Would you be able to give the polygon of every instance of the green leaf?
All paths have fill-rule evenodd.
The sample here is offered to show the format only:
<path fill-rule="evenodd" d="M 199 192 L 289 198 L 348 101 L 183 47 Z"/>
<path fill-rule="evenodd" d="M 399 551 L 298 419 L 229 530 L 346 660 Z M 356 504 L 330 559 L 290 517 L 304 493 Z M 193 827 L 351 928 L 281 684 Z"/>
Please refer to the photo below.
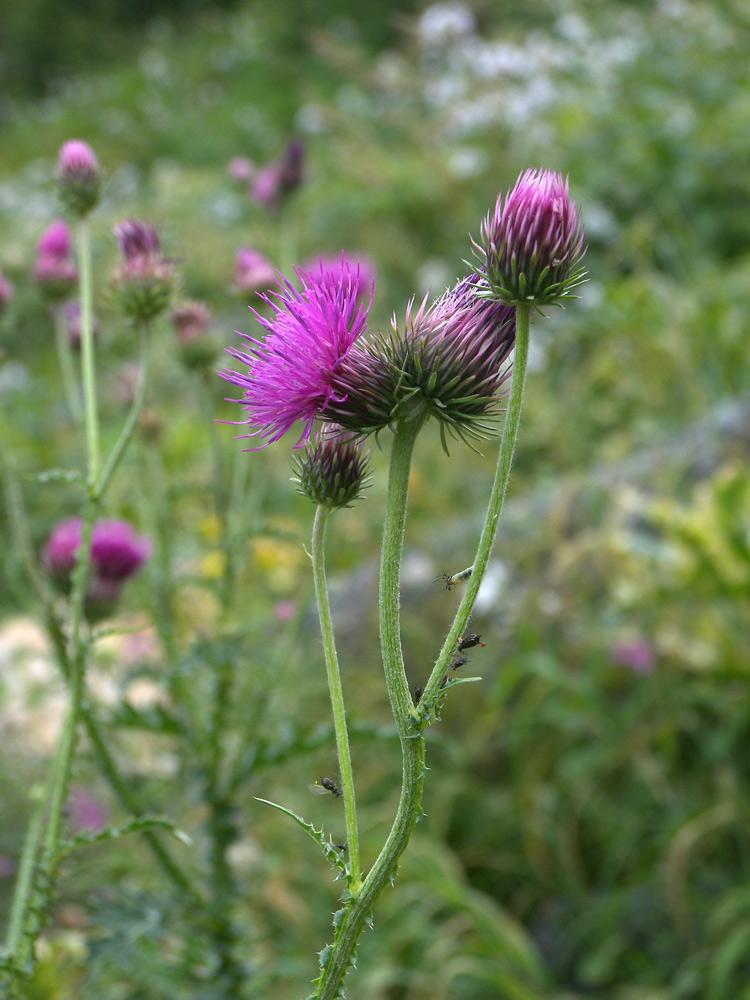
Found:
<path fill-rule="evenodd" d="M 326 838 L 322 830 L 316 830 L 312 824 L 306 821 L 289 809 L 266 799 L 255 797 L 257 801 L 267 804 L 290 817 L 321 847 L 326 858 L 332 865 L 340 869 L 348 881 L 349 877 L 348 866 L 343 857 L 343 852 L 337 850 L 332 841 Z"/>
<path fill-rule="evenodd" d="M 149 816 L 142 816 L 134 818 L 118 827 L 108 827 L 95 833 L 87 832 L 79 834 L 71 840 L 62 843 L 56 855 L 57 860 L 64 858 L 79 848 L 120 838 L 133 833 L 139 833 L 150 830 L 162 830 L 171 834 L 182 843 L 188 846 L 192 846 L 192 840 L 185 832 L 181 830 L 170 820 L 163 817 Z"/>

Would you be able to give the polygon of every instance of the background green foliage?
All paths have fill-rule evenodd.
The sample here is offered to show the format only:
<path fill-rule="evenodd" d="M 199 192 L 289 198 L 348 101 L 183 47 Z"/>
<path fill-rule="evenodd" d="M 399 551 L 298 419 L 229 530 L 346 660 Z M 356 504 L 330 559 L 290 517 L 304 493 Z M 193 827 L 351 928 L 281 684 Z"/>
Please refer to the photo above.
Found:
<path fill-rule="evenodd" d="M 17 6 L 6 37 L 4 71 L 15 88 L 0 129 L 0 265 L 17 285 L 17 297 L 0 322 L 6 358 L 0 396 L 24 473 L 81 463 L 81 445 L 66 422 L 47 316 L 30 276 L 35 239 L 57 211 L 49 180 L 60 142 L 77 135 L 93 143 L 110 177 L 94 226 L 105 434 L 113 440 L 124 414 L 117 398 L 118 370 L 135 353 L 131 336 L 108 306 L 106 273 L 116 257 L 110 226 L 126 215 L 155 219 L 184 276 L 184 294 L 209 300 L 222 344 L 253 325 L 231 288 L 236 247 L 253 244 L 283 268 L 321 253 L 366 252 L 378 268 L 373 325 L 384 327 L 414 294 L 441 290 L 461 273 L 482 216 L 523 167 L 539 163 L 568 172 L 588 230 L 590 280 L 579 302 L 534 324 L 533 361 L 514 477 L 489 586 L 472 623 L 487 642 L 466 667 L 485 679 L 455 692 L 430 737 L 426 811 L 396 885 L 377 907 L 375 933 L 363 937 L 352 995 L 373 1000 L 563 1000 L 734 1000 L 750 996 L 749 682 L 750 510 L 747 292 L 750 278 L 750 115 L 747 12 L 740 2 L 478 4 L 473 17 L 436 34 L 434 13 L 372 5 L 238 4 L 230 11 L 188 3 L 149 20 L 130 32 L 120 61 L 106 70 L 75 64 L 84 8 L 54 6 L 60 29 L 42 31 L 48 4 Z M 273 798 L 342 836 L 340 802 L 308 796 L 307 784 L 336 767 L 305 554 L 313 508 L 292 491 L 284 445 L 246 456 L 251 498 L 240 546 L 244 572 L 230 608 L 235 648 L 220 650 L 221 560 L 214 546 L 208 417 L 165 324 L 160 333 L 149 405 L 162 422 L 158 440 L 133 450 L 110 505 L 174 548 L 181 666 L 199 691 L 208 690 L 222 656 L 236 663 L 242 687 L 226 728 L 249 755 L 233 854 L 244 959 L 253 970 L 255 996 L 302 996 L 326 937 L 337 890 L 329 869 L 299 830 L 252 798 Z M 70 866 L 34 997 L 211 997 L 210 956 L 191 952 L 191 939 L 140 843 L 96 846 Z M 372 858 L 390 823 L 397 793 L 397 753 L 375 650 L 374 585 L 386 456 L 375 451 L 376 478 L 367 502 L 334 518 L 330 557 L 362 817 L 364 859 Z M 457 598 L 430 581 L 469 562 L 494 461 L 457 448 L 447 460 L 429 427 L 417 449 L 404 595 L 405 652 L 413 683 L 424 679 Z M 159 663 L 123 662 L 118 652 L 100 666 L 118 690 L 108 707 L 117 754 L 153 805 L 191 832 L 201 864 L 206 834 L 195 773 L 175 759 L 168 714 L 135 710 L 128 687 L 142 676 L 161 684 Z M 306 182 L 280 216 L 268 215 L 230 184 L 224 165 L 234 155 L 270 160 L 293 133 L 303 135 L 310 151 Z M 25 788 L 42 773 L 43 753 L 20 731 L 0 782 L 5 816 L 0 852 L 15 855 L 29 808 Z M 74 488 L 23 480 L 37 545 L 77 503 Z M 29 614 L 30 606 L 8 560 L 0 570 L 5 614 Z M 102 30 L 88 33 L 111 55 L 123 12 L 97 5 Z M 140 621 L 158 573 L 131 588 L 122 617 Z M 623 643 L 647 644 L 654 666 L 640 673 L 622 662 Z M 220 429 L 227 468 L 238 454 L 230 427 Z M 292 624 L 278 619 L 279 600 L 295 602 Z M 107 799 L 93 768 L 77 777 Z M 224 387 L 210 385 L 219 408 Z"/>

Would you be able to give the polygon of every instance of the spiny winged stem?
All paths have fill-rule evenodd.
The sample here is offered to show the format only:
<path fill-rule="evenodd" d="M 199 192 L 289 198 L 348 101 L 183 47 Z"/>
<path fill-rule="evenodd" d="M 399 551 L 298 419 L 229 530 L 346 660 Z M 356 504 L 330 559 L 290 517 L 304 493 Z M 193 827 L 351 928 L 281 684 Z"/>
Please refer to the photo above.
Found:
<path fill-rule="evenodd" d="M 347 904 L 318 982 L 314 1000 L 333 1000 L 338 996 L 342 981 L 350 965 L 355 947 L 372 907 L 386 885 L 395 877 L 399 858 L 405 849 L 420 813 L 424 773 L 425 747 L 420 722 L 412 703 L 403 662 L 400 628 L 400 573 L 408 495 L 409 476 L 414 444 L 425 419 L 424 410 L 417 408 L 396 426 L 392 447 L 381 559 L 380 590 L 380 631 L 385 678 L 402 748 L 402 789 L 396 817 L 385 844 L 356 897 Z"/>
<path fill-rule="evenodd" d="M 325 526 L 332 509 L 321 503 L 316 510 L 312 539 L 312 558 L 314 582 L 324 648 L 338 754 L 340 775 L 344 801 L 350 873 L 349 890 L 353 898 L 358 895 L 361 885 L 358 830 L 353 775 L 342 688 L 326 581 L 324 547 Z"/>
<path fill-rule="evenodd" d="M 473 571 L 451 628 L 422 695 L 420 703 L 424 719 L 428 717 L 458 643 L 469 621 L 483 577 L 486 571 L 494 543 L 499 519 L 507 489 L 515 450 L 527 370 L 530 327 L 531 306 L 526 304 L 517 305 L 516 318 L 516 340 L 511 389 L 501 442 L 496 472 L 491 491 L 486 517 L 473 565 Z"/>

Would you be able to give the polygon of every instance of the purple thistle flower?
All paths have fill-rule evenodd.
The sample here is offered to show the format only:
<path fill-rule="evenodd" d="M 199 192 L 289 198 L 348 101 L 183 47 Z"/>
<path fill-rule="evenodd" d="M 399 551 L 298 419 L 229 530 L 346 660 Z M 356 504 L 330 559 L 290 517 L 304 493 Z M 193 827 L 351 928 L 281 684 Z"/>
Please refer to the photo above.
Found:
<path fill-rule="evenodd" d="M 120 582 L 135 574 L 148 559 L 151 552 L 151 544 L 145 536 L 139 536 L 131 524 L 126 521 L 113 519 L 96 522 L 93 533 L 91 558 L 98 577 L 106 581 Z"/>
<path fill-rule="evenodd" d="M 91 558 L 94 578 L 94 583 L 101 581 L 118 584 L 137 572 L 150 555 L 151 547 L 149 540 L 143 536 L 139 536 L 131 524 L 122 520 L 104 520 L 96 523 L 93 530 Z M 82 542 L 83 521 L 79 518 L 70 518 L 59 523 L 54 529 L 42 552 L 42 565 L 59 583 L 68 584 L 76 565 L 78 551 Z"/>
<path fill-rule="evenodd" d="M 281 170 L 279 164 L 271 162 L 256 173 L 250 191 L 251 197 L 260 205 L 271 208 L 277 206 L 280 199 L 281 181 Z"/>
<path fill-rule="evenodd" d="M 60 582 L 67 582 L 75 569 L 77 552 L 80 546 L 83 523 L 80 518 L 70 518 L 59 523 L 53 530 L 42 552 L 42 563 L 47 572 Z"/>
<path fill-rule="evenodd" d="M 375 268 L 373 262 L 365 255 L 347 255 L 343 250 L 339 257 L 327 256 L 321 256 L 316 259 L 305 262 L 302 267 L 316 283 L 338 283 L 345 267 L 354 275 L 357 285 L 357 294 L 359 299 L 366 299 L 372 292 L 375 280 Z"/>
<path fill-rule="evenodd" d="M 57 178 L 61 200 L 73 214 L 81 217 L 86 216 L 99 201 L 101 189 L 101 173 L 98 160 L 91 147 L 83 140 L 68 140 L 61 148 L 58 161 Z"/>
<path fill-rule="evenodd" d="M 366 329 L 366 320 L 370 305 L 357 305 L 357 277 L 347 266 L 343 266 L 340 281 L 335 284 L 317 284 L 311 275 L 298 268 L 296 272 L 302 284 L 301 292 L 280 275 L 279 282 L 280 291 L 260 296 L 275 312 L 273 319 L 266 319 L 253 310 L 257 320 L 269 333 L 263 342 L 240 333 L 254 345 L 245 352 L 230 347 L 227 352 L 250 368 L 246 375 L 225 369 L 219 375 L 240 387 L 245 392 L 239 401 L 249 414 L 246 421 L 253 429 L 241 437 L 259 436 L 267 445 L 279 439 L 298 421 L 304 421 L 304 428 L 295 447 L 299 447 L 309 440 L 316 420 L 336 396 L 333 384 L 335 377 L 353 346 Z"/>
<path fill-rule="evenodd" d="M 652 673 L 656 664 L 656 658 L 653 648 L 649 642 L 644 639 L 632 639 L 617 643 L 611 650 L 611 658 L 616 665 L 630 668 L 635 674 L 647 675 Z"/>
<path fill-rule="evenodd" d="M 111 282 L 118 304 L 123 314 L 138 322 L 148 321 L 163 313 L 168 306 L 178 285 L 177 277 L 171 262 L 163 257 L 158 232 L 152 224 L 129 219 L 115 226 L 114 231 L 122 257 L 120 264 L 114 269 Z"/>
<path fill-rule="evenodd" d="M 514 188 L 507 194 L 504 206 L 499 195 L 494 212 L 490 213 L 482 224 L 480 242 L 477 246 L 492 295 L 507 304 L 530 303 L 553 304 L 570 295 L 585 279 L 585 270 L 580 266 L 584 253 L 582 225 L 579 210 L 569 196 L 567 180 L 554 171 L 530 169 L 520 175 Z"/>

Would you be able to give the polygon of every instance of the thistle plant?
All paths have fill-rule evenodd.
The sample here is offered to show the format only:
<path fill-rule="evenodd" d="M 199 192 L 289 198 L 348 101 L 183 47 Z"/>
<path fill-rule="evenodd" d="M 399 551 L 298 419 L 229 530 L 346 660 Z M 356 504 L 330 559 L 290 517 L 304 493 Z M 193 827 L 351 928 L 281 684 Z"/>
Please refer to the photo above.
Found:
<path fill-rule="evenodd" d="M 545 170 L 524 172 L 513 189 L 484 222 L 477 248 L 481 265 L 434 303 L 409 304 L 402 328 L 394 321 L 391 333 L 366 336 L 367 307 L 356 305 L 357 281 L 349 264 L 316 281 L 311 273 L 298 270 L 301 292 L 280 275 L 278 291 L 264 298 L 276 314 L 268 320 L 255 313 L 267 336 L 262 340 L 243 335 L 253 344 L 248 351 L 228 350 L 248 371 L 219 373 L 243 390 L 245 438 L 259 437 L 261 447 L 274 443 L 301 421 L 303 429 L 294 447 L 306 449 L 296 468 L 299 489 L 317 505 L 311 554 L 336 736 L 349 846 L 348 862 L 302 818 L 277 805 L 317 838 L 327 858 L 339 869 L 347 885 L 334 920 L 334 940 L 320 952 L 320 973 L 310 1000 L 332 1000 L 343 995 L 343 980 L 351 965 L 359 937 L 383 888 L 393 879 L 420 813 L 425 766 L 425 732 L 454 688 L 472 678 L 453 679 L 449 667 L 462 641 L 492 550 L 515 449 L 525 384 L 532 308 L 562 302 L 582 281 L 583 235 L 578 211 L 561 176 Z M 361 441 L 370 434 L 393 435 L 381 554 L 379 612 L 381 649 L 385 681 L 402 750 L 402 792 L 392 828 L 377 858 L 367 866 L 360 857 L 354 779 L 343 694 L 325 579 L 324 534 L 330 512 L 353 502 L 362 486 Z M 431 419 L 438 422 L 445 450 L 449 436 L 472 443 L 490 436 L 502 405 L 500 394 L 511 379 L 497 465 L 484 525 L 471 568 L 453 577 L 454 582 L 468 580 L 462 600 L 419 699 L 411 698 L 401 649 L 400 580 L 411 462 L 416 437 Z"/>

